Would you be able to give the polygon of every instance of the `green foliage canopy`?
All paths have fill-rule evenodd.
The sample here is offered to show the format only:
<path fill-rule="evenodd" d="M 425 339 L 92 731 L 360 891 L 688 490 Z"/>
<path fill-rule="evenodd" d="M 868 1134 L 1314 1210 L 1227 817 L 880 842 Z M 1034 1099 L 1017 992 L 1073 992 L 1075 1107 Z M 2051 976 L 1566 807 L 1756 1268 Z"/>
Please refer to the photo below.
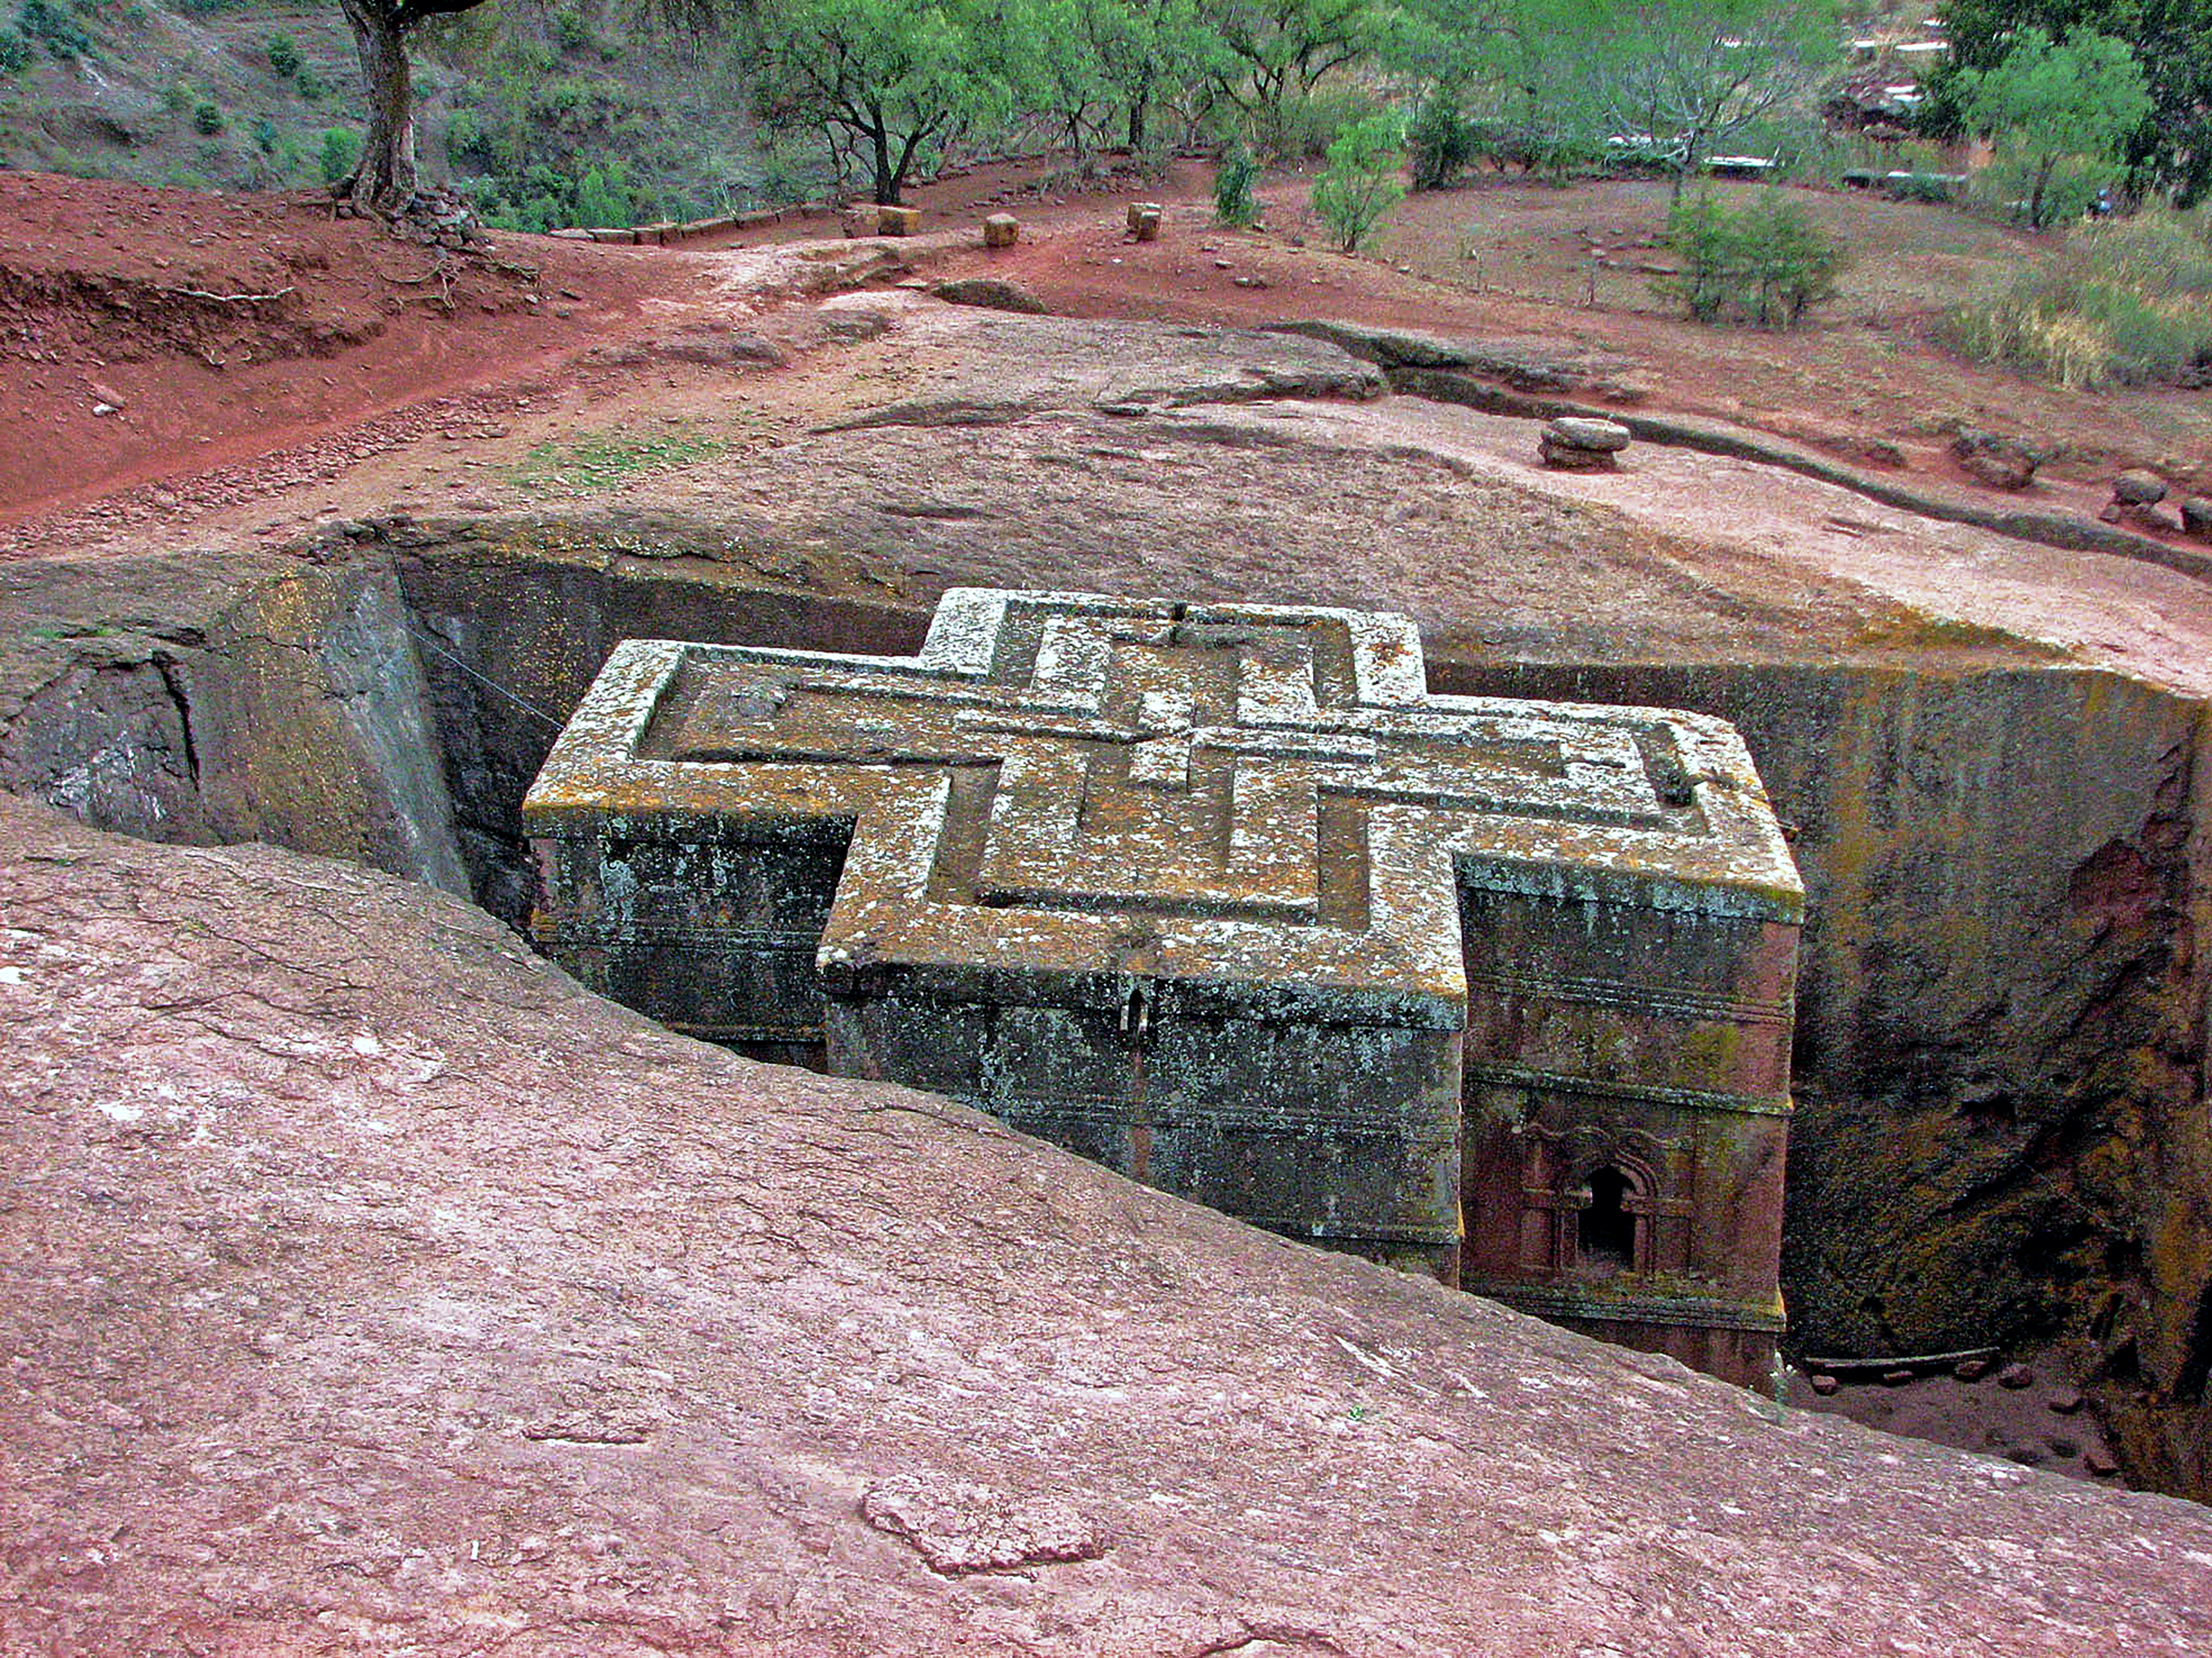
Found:
<path fill-rule="evenodd" d="M 857 155 L 866 163 L 878 203 L 897 203 L 918 155 L 958 131 L 1004 120 L 1028 93 L 1040 91 L 1040 33 L 1027 0 L 756 0 L 746 13 L 750 64 L 757 112 L 771 130 L 812 129 L 821 132 L 842 162 Z"/>
<path fill-rule="evenodd" d="M 1407 194 L 1400 175 L 1405 161 L 1401 125 L 1395 114 L 1379 111 L 1348 124 L 1328 146 L 1326 171 L 1316 180 L 1311 195 L 1312 207 L 1341 250 L 1352 252 L 1364 245 L 1387 215 Z"/>
<path fill-rule="evenodd" d="M 2151 112 L 2152 101 L 2142 69 L 2125 42 L 2079 28 L 2056 43 L 2044 29 L 2033 26 L 2019 30 L 2005 56 L 1989 70 L 1966 71 L 1958 83 L 1968 125 L 1994 136 L 2001 156 L 2016 160 L 2027 175 L 2027 217 L 2039 229 L 2056 217 L 2051 184 L 2060 164 L 2069 158 L 2110 161 L 2118 159 L 2126 141 Z"/>
<path fill-rule="evenodd" d="M 1679 270 L 1654 282 L 1662 295 L 1680 303 L 1692 319 L 1706 323 L 1737 320 L 1785 328 L 1797 323 L 1811 307 L 1834 296 L 1844 261 L 1843 249 L 1816 229 L 1801 206 L 1765 193 L 1748 205 L 1733 206 L 1709 190 L 1674 203 L 1669 216 L 1667 241 L 1680 264 Z"/>
<path fill-rule="evenodd" d="M 1565 76 L 1587 74 L 1612 133 L 1644 144 L 1674 171 L 1677 200 L 1683 183 L 1719 147 L 1808 97 L 1820 84 L 1838 50 L 1838 22 L 1829 0 L 1522 0 L 1528 9 L 1522 27 L 1537 27 Z"/>
<path fill-rule="evenodd" d="M 2055 39 L 2086 29 L 2127 43 L 2142 68 L 2154 114 L 2128 135 L 2124 154 L 2141 187 L 2161 186 L 2174 191 L 2179 205 L 2190 206 L 2212 187 L 2212 0 L 1944 0 L 1941 14 L 1954 49 L 1952 63 L 1932 78 L 1931 122 L 1939 126 L 1955 126 L 1964 118 L 1963 90 L 1971 75 L 1993 69 L 2012 51 L 2021 33 L 2034 27 Z"/>
<path fill-rule="evenodd" d="M 1218 97 L 1243 114 L 1264 148 L 1278 153 L 1285 147 L 1287 108 L 1297 96 L 1310 95 L 1324 76 L 1384 47 L 1398 15 L 1370 0 L 1224 0 L 1208 11 L 1202 51 L 1206 74 Z"/>

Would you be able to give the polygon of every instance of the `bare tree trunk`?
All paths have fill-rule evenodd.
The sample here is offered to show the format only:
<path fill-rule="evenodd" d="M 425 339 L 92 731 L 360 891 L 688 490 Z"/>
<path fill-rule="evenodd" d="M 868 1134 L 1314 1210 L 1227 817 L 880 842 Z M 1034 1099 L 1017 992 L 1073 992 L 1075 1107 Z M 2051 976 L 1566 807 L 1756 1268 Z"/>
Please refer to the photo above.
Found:
<path fill-rule="evenodd" d="M 875 202 L 881 206 L 900 204 L 902 174 L 894 170 L 890 151 L 890 137 L 880 107 L 870 105 L 869 112 L 872 124 L 870 134 L 873 145 L 874 174 L 873 191 Z"/>
<path fill-rule="evenodd" d="M 337 188 L 337 193 L 363 209 L 387 213 L 402 212 L 415 197 L 418 182 L 411 96 L 411 71 L 398 9 L 376 0 L 340 0 L 356 38 L 368 105 L 369 123 L 359 165 L 354 175 Z"/>

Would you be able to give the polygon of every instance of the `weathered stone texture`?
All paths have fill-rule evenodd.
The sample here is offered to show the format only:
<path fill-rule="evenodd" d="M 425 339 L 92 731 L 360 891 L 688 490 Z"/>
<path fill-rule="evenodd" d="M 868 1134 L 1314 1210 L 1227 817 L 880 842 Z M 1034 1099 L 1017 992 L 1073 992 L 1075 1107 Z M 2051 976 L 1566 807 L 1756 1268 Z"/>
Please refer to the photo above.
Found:
<path fill-rule="evenodd" d="M 538 942 L 593 987 L 695 1034 L 787 1049 L 818 1042 L 832 1071 L 933 1087 L 1126 1171 L 1292 1235 L 1458 1277 L 1463 1206 L 1486 1218 L 1469 1267 L 1498 1295 L 1540 1284 L 1547 1311 L 1608 1320 L 1630 1334 L 1723 1327 L 1771 1353 L 1798 884 L 1742 748 L 1725 726 L 1658 713 L 1431 697 L 1411 623 L 1370 613 L 960 591 L 946 595 L 920 658 L 863 659 L 635 641 L 617 650 L 524 804 L 544 872 Z M 1576 1225 L 1592 1203 L 1627 1242 L 1581 1248 Z M 1540 1191 L 1529 1176 L 1563 1135 L 1571 1145 Z M 1462 1137 L 1462 1077 L 1478 1091 Z"/>
<path fill-rule="evenodd" d="M 0 1649 L 112 1658 L 180 1652 L 756 1655 L 1344 1653 L 1359 1658 L 1498 1658 L 1607 1652 L 1784 1658 L 1885 1652 L 1931 1658 L 2185 1657 L 2212 1647 L 2212 1520 L 2193 1505 L 2110 1491 L 1802 1414 L 1364 1263 L 1289 1247 L 926 1096 L 748 1064 L 583 994 L 477 910 L 358 868 L 263 848 L 180 849 L 115 840 L 0 799 Z"/>
<path fill-rule="evenodd" d="M 220 579 L 187 578 L 179 562 L 132 559 L 82 565 L 15 565 L 0 574 L 0 606 L 21 624 L 0 683 L 0 786 L 45 799 L 100 826 L 187 843 L 263 839 L 370 864 L 457 892 L 468 886 L 407 610 L 389 565 L 364 562 L 319 568 L 244 556 Z"/>

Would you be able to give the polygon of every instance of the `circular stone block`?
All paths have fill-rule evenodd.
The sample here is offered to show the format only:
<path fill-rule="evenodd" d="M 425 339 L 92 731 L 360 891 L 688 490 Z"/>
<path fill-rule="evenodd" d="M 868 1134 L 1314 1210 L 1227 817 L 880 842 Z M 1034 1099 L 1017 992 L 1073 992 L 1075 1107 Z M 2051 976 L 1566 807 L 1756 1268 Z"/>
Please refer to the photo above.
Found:
<path fill-rule="evenodd" d="M 1614 453 L 1626 447 L 1632 439 L 1629 429 L 1618 422 L 1599 418 L 1576 416 L 1559 416 L 1547 423 L 1546 434 L 1569 446 L 1605 453 Z"/>
<path fill-rule="evenodd" d="M 2167 492 L 2167 485 L 2155 474 L 2142 469 L 2133 469 L 2119 473 L 2113 483 L 2113 499 L 2125 505 L 2151 505 L 2161 501 Z"/>

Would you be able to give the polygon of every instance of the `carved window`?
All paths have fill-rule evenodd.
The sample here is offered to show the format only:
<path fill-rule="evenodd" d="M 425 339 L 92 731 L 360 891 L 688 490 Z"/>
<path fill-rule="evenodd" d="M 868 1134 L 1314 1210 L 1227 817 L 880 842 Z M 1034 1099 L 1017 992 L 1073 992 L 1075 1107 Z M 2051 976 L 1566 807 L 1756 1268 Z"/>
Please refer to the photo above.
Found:
<path fill-rule="evenodd" d="M 1632 1178 L 1619 1168 L 1607 1164 L 1593 1170 L 1588 1181 L 1589 1202 L 1578 1213 L 1577 1226 L 1577 1254 L 1582 1268 L 1588 1272 L 1605 1275 L 1640 1270 L 1641 1210 L 1645 1209 Z"/>

